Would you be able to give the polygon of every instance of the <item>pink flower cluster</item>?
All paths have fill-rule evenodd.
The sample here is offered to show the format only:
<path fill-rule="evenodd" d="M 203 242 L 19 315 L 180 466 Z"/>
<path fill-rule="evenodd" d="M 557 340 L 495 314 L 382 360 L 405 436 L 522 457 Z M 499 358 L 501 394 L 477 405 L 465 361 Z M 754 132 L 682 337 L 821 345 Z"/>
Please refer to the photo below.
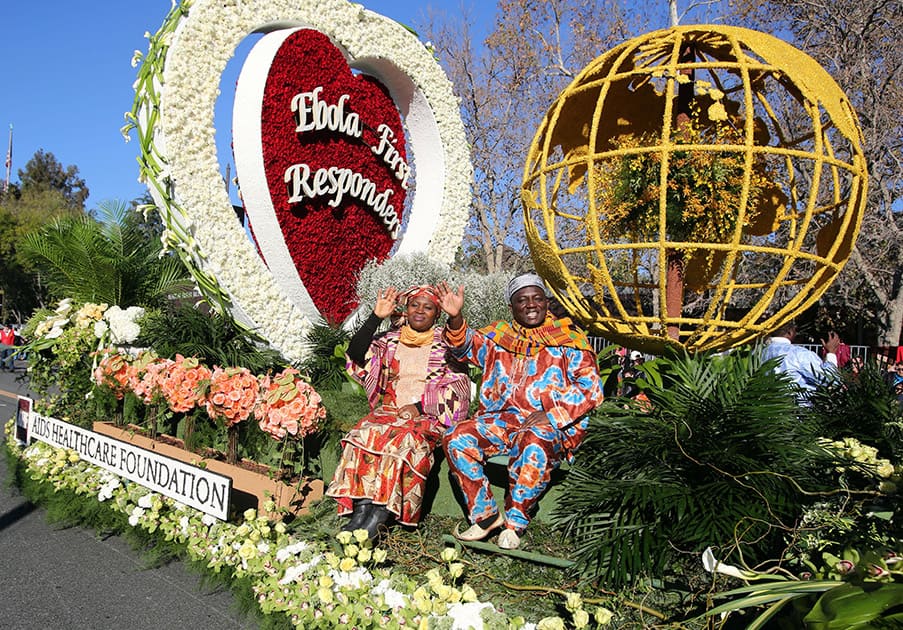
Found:
<path fill-rule="evenodd" d="M 92 375 L 92 379 L 96 384 L 107 387 L 112 390 L 118 399 L 122 399 L 125 392 L 131 390 L 135 382 L 135 371 L 126 356 L 105 351 Z"/>
<path fill-rule="evenodd" d="M 196 408 L 204 408 L 210 417 L 230 427 L 249 418 L 253 412 L 260 428 L 278 440 L 290 436 L 300 438 L 315 432 L 326 415 L 321 398 L 311 385 L 305 381 L 297 370 L 288 368 L 273 376 L 256 377 L 246 368 L 234 367 L 224 368 L 216 366 L 211 370 L 194 358 L 177 355 L 175 360 L 159 358 L 148 352 L 135 359 L 117 353 L 106 353 L 92 376 L 97 385 L 109 387 L 120 399 L 126 391 L 131 391 L 146 404 L 163 400 L 173 412 L 184 413 Z"/>
<path fill-rule="evenodd" d="M 215 367 L 210 379 L 210 387 L 204 402 L 208 415 L 230 427 L 247 419 L 254 410 L 260 390 L 260 382 L 248 369 L 235 367 L 227 368 Z"/>
<path fill-rule="evenodd" d="M 135 362 L 137 381 L 133 388 L 134 394 L 146 404 L 150 404 L 157 401 L 163 397 L 163 389 L 162 384 L 174 364 L 174 360 L 153 357 L 152 355 L 143 355 Z"/>
<path fill-rule="evenodd" d="M 303 437 L 312 433 L 317 429 L 319 422 L 327 415 L 320 396 L 311 385 L 302 379 L 298 370 L 288 368 L 273 377 L 266 376 L 261 381 L 261 393 L 259 402 L 254 412 L 260 428 L 277 440 L 281 440 L 287 435 Z"/>
<path fill-rule="evenodd" d="M 158 383 L 160 389 L 171 410 L 175 412 L 187 412 L 204 404 L 203 397 L 199 395 L 199 389 L 202 383 L 209 381 L 211 374 L 210 369 L 203 365 L 195 358 L 188 358 L 176 354 L 176 358 L 166 370 L 160 372 Z"/>

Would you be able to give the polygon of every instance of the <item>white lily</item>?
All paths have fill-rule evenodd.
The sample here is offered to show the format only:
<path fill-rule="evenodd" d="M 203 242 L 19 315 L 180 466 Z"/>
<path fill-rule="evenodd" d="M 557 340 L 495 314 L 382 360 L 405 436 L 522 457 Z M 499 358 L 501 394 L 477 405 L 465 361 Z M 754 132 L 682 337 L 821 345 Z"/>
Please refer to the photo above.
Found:
<path fill-rule="evenodd" d="M 702 561 L 704 569 L 710 573 L 715 572 L 745 580 L 749 580 L 754 579 L 760 575 L 755 572 L 741 569 L 733 565 L 726 564 L 716 559 L 711 547 L 707 547 L 702 555 Z"/>

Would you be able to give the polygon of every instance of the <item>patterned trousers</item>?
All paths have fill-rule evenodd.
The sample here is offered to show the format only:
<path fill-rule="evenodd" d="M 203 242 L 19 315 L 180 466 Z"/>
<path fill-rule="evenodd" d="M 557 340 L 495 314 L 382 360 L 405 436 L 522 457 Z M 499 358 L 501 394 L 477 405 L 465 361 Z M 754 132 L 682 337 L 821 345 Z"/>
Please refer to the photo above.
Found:
<path fill-rule="evenodd" d="M 507 525 L 520 533 L 529 525 L 531 511 L 551 479 L 551 474 L 566 456 L 563 440 L 564 434 L 549 423 L 527 428 L 523 427 L 524 417 L 511 412 L 494 412 L 480 415 L 456 424 L 446 435 L 442 443 L 450 469 L 466 500 L 469 522 L 475 523 L 496 515 L 498 511 L 484 469 L 485 462 L 492 456 L 505 455 L 509 456 L 508 471 L 508 491 L 505 497 L 505 514 Z"/>

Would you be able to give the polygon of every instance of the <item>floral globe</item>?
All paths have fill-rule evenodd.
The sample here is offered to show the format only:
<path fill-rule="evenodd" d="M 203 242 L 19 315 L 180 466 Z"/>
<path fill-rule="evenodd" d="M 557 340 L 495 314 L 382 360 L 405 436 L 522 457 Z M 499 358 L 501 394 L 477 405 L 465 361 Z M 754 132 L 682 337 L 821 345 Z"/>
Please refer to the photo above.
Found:
<path fill-rule="evenodd" d="M 598 57 L 562 92 L 543 119 L 529 150 L 522 186 L 527 238 L 536 267 L 563 306 L 590 331 L 629 346 L 655 353 L 673 345 L 691 350 L 723 349 L 751 341 L 808 308 L 829 287 L 849 257 L 860 225 L 865 203 L 867 172 L 856 114 L 841 89 L 810 56 L 765 33 L 727 26 L 688 26 L 653 32 L 627 42 Z"/>

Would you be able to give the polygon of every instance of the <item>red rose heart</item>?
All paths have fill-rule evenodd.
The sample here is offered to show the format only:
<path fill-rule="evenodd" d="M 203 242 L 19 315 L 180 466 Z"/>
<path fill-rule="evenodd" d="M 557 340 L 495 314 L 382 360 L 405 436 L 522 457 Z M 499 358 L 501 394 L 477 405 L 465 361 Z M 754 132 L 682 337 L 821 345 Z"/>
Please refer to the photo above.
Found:
<path fill-rule="evenodd" d="M 355 277 L 368 261 L 386 259 L 400 230 L 407 178 L 404 133 L 400 115 L 388 92 L 375 78 L 352 72 L 342 52 L 322 32 L 302 28 L 288 35 L 275 53 L 263 88 L 260 127 L 266 187 L 284 242 L 300 278 L 319 312 L 329 321 L 341 321 L 355 308 Z M 253 196 L 243 195 L 250 222 L 263 211 Z M 255 175 L 242 172 L 237 158 L 239 182 L 244 191 L 247 178 Z M 258 242 L 261 254 L 268 258 L 268 243 Z M 235 135 L 235 154 L 243 149 Z"/>

